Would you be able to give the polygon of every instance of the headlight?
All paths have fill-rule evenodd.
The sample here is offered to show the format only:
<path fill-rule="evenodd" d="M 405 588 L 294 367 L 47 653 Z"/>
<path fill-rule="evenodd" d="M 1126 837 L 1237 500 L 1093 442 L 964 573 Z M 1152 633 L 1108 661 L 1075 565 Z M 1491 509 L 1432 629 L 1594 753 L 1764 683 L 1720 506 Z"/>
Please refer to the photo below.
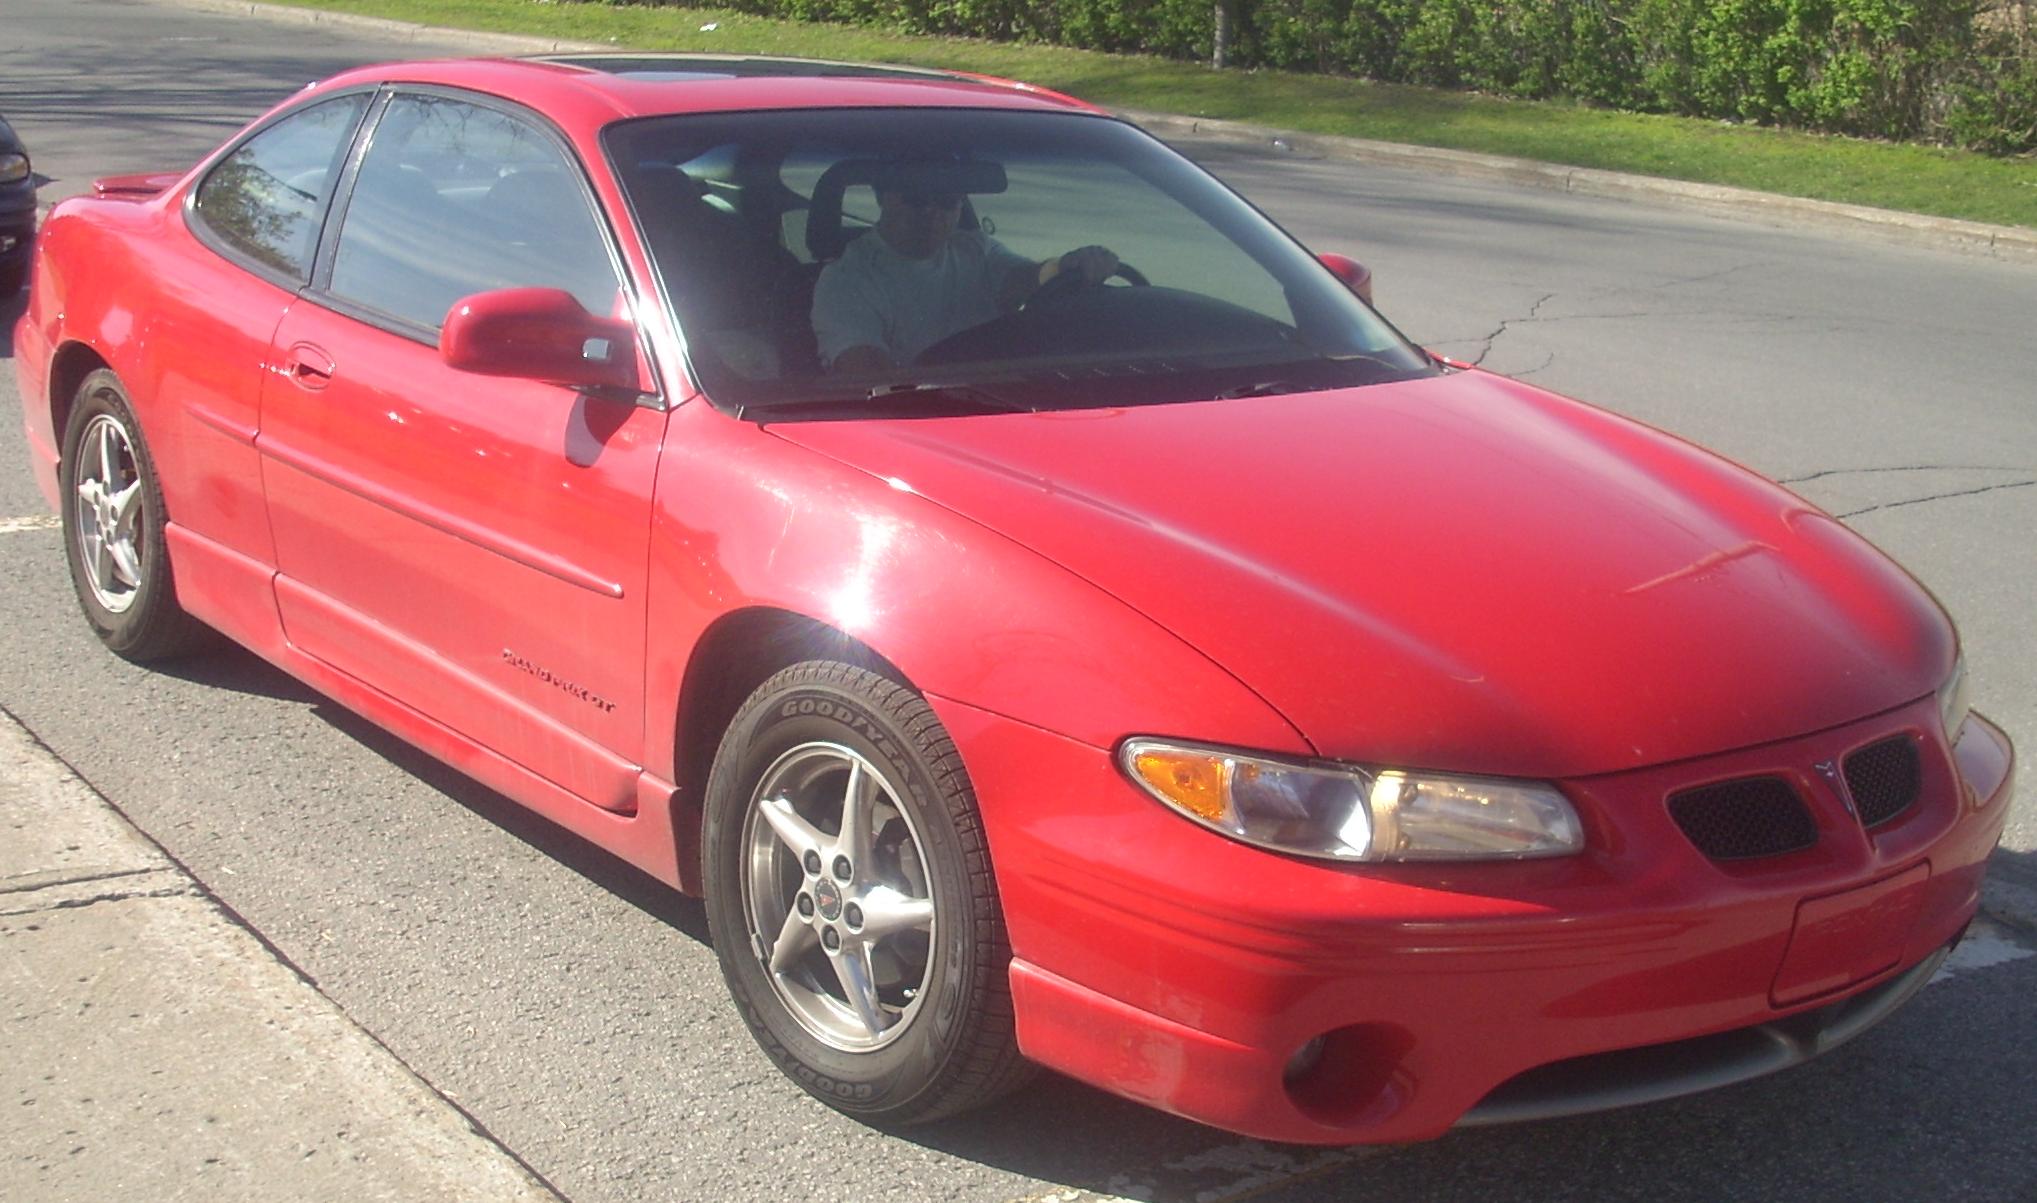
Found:
<path fill-rule="evenodd" d="M 1960 729 L 1970 711 L 1965 664 L 1963 654 L 1956 658 L 1952 673 L 1938 691 L 1938 699 L 1941 717 L 1948 744 L 1956 743 Z"/>
<path fill-rule="evenodd" d="M 1237 840 L 1278 851 L 1343 861 L 1496 860 L 1569 855 L 1583 849 L 1582 827 L 1571 805 L 1551 786 L 1534 782 L 1417 772 L 1304 765 L 1224 750 L 1136 738 L 1121 745 L 1118 763 L 1133 783 L 1188 818 Z"/>
<path fill-rule="evenodd" d="M 0 153 L 0 184 L 17 182 L 28 177 L 30 168 L 29 161 L 25 155 L 17 153 Z"/>

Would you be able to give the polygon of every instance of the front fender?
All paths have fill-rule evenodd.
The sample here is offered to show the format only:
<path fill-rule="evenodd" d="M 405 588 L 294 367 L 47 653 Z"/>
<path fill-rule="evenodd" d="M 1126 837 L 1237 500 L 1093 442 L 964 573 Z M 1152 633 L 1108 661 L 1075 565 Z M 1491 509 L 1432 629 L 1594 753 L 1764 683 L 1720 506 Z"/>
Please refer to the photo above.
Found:
<path fill-rule="evenodd" d="M 1120 602 L 1024 547 L 909 490 L 775 437 L 768 430 L 692 402 L 674 411 L 656 490 L 649 588 L 647 766 L 676 768 L 676 706 L 689 657 L 712 622 L 735 611 L 764 606 L 799 614 L 859 640 L 899 668 L 917 688 L 1102 748 L 1137 732 L 1193 736 L 1306 755 L 1310 747 L 1265 701 L 1194 648 Z"/>

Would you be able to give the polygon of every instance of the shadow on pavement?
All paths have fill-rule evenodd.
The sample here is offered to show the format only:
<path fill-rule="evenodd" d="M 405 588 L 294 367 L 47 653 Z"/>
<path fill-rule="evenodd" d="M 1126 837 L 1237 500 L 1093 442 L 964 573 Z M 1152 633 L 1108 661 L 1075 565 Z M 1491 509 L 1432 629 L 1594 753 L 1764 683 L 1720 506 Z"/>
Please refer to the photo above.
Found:
<path fill-rule="evenodd" d="M 619 899 L 706 947 L 712 947 L 703 904 L 699 900 L 682 894 L 653 877 L 460 772 L 343 707 L 310 692 L 315 716 L 410 775 L 556 862 L 597 885 Z"/>
<path fill-rule="evenodd" d="M 26 310 L 28 293 L 25 288 L 10 296 L 0 297 L 0 360 L 11 360 L 14 356 L 14 328 Z M 10 396 L 0 397 L 0 407 L 18 413 L 17 398 Z"/>

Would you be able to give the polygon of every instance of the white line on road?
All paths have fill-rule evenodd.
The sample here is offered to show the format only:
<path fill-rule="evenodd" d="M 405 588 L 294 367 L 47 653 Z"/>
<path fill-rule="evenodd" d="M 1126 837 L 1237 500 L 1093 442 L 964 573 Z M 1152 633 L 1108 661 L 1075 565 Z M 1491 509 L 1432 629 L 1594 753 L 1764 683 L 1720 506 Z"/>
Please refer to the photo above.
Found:
<path fill-rule="evenodd" d="M 61 520 L 56 515 L 43 515 L 17 518 L 0 519 L 0 535 L 36 531 L 60 529 Z"/>

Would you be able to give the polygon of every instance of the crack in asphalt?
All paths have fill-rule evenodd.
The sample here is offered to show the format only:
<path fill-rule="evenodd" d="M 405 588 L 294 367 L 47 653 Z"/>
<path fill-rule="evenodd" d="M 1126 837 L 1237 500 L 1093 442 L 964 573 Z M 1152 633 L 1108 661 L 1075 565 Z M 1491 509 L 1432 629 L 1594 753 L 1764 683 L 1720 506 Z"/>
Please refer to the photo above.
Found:
<path fill-rule="evenodd" d="M 1943 493 L 1879 504 L 1837 514 L 1839 519 L 1846 519 L 1883 510 L 1897 508 L 1960 497 L 1964 497 L 2037 485 L 2037 479 L 2031 479 Z"/>
<path fill-rule="evenodd" d="M 1543 295 L 1535 301 L 1526 315 L 1520 318 L 1503 319 L 1497 328 L 1480 340 L 1483 344 L 1477 357 L 1470 361 L 1472 366 L 1480 366 L 1486 356 L 1491 353 L 1495 341 L 1513 325 L 1539 320 L 1539 310 L 1558 294 L 1550 293 Z"/>
<path fill-rule="evenodd" d="M 2037 470 L 2026 466 L 1985 465 L 1969 464 L 1946 464 L 1942 465 L 1910 465 L 1844 468 L 1821 470 L 1800 476 L 1778 479 L 1777 483 L 1784 484 L 1802 483 L 1832 476 L 1863 474 L 1876 474 L 1901 472 L 1946 471 L 1980 471 L 2010 473 L 2030 473 Z"/>
<path fill-rule="evenodd" d="M 1800 313 L 1721 313 L 1702 308 L 1680 313 L 1654 308 L 1600 312 L 1579 312 L 1545 317 L 1539 311 L 1559 294 L 1549 293 L 1536 300 L 1525 315 L 1503 319 L 1489 334 L 1437 340 L 1436 345 L 1476 342 L 1482 344 L 1476 356 L 1468 361 L 1473 366 L 1482 366 L 1484 359 L 1493 352 L 1495 341 L 1514 326 L 1535 323 L 1553 323 L 1597 320 L 1612 321 L 1675 317 L 1735 323 L 1751 323 L 1769 326 L 1784 323 L 1801 323 L 1813 316 Z M 1704 276 L 1668 282 L 1654 287 L 1658 289 L 1715 278 L 1741 268 L 1734 268 Z M 1529 371 L 1541 371 L 1551 365 L 1545 363 Z M 1831 332 L 1838 332 L 1841 327 L 1833 327 Z"/>
<path fill-rule="evenodd" d="M 1658 290 L 1705 282 L 1765 265 L 1765 259 L 1737 264 L 1726 268 L 1694 276 L 1673 278 L 1651 287 Z"/>
<path fill-rule="evenodd" d="M 1651 308 L 1637 310 L 1600 313 L 1576 313 L 1547 318 L 1541 317 L 1540 310 L 1558 294 L 1543 294 L 1522 317 L 1504 319 L 1488 334 L 1462 339 L 1440 340 L 1444 342 L 1480 342 L 1481 349 L 1476 357 L 1468 361 L 1474 366 L 1480 366 L 1493 349 L 1494 342 L 1513 326 L 1532 322 L 1590 320 L 1629 320 L 1664 316 L 1659 309 Z M 1764 261 L 1742 263 L 1692 276 L 1672 278 L 1646 287 L 1646 291 L 1655 292 L 1708 282 L 1765 265 Z M 1798 313 L 1712 315 L 1702 311 L 1684 316 L 1719 316 L 1767 323 L 1801 321 L 1806 315 Z M 1526 372 L 1513 374 L 1517 377 L 1546 369 L 1550 364 L 1546 362 Z"/>

